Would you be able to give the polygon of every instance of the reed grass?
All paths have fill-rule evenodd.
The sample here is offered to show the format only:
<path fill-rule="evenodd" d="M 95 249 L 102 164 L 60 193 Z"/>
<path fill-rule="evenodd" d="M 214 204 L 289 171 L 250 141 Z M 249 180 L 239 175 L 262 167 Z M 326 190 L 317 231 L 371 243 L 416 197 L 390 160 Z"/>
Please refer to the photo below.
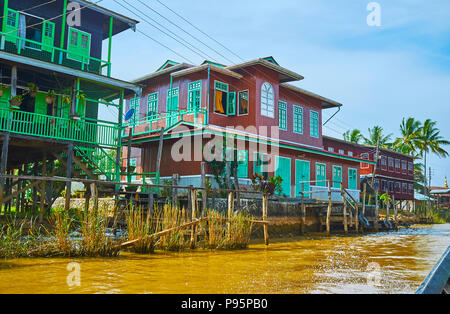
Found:
<path fill-rule="evenodd" d="M 155 228 L 155 232 L 166 230 L 177 227 L 185 223 L 186 223 L 186 212 L 184 208 L 180 210 L 176 207 L 174 207 L 170 205 L 164 205 L 162 209 L 157 207 L 154 214 Z M 181 229 L 180 229 L 169 232 L 168 234 L 161 237 L 159 239 L 156 243 L 156 248 L 161 250 L 172 251 L 180 251 L 185 250 L 188 246 L 189 242 L 190 241 L 186 239 L 187 235 L 186 231 Z"/>
<path fill-rule="evenodd" d="M 130 209 L 127 214 L 127 228 L 128 240 L 133 240 L 142 239 L 142 241 L 139 241 L 136 245 L 129 249 L 129 250 L 133 252 L 142 254 L 153 253 L 155 248 L 155 239 L 150 236 L 154 231 L 155 227 L 152 221 L 149 213 L 145 214 L 143 209 L 134 209 L 130 205 Z"/>

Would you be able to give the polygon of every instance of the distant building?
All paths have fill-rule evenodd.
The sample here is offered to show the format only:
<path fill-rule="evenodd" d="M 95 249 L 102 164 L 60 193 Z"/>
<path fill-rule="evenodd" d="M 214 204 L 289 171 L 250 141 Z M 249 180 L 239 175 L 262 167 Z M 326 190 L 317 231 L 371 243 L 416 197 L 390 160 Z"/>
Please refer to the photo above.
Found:
<path fill-rule="evenodd" d="M 441 208 L 445 208 L 450 209 L 450 190 L 447 181 L 447 176 L 443 187 L 431 186 L 430 189 L 430 193 L 434 198 L 437 205 Z"/>

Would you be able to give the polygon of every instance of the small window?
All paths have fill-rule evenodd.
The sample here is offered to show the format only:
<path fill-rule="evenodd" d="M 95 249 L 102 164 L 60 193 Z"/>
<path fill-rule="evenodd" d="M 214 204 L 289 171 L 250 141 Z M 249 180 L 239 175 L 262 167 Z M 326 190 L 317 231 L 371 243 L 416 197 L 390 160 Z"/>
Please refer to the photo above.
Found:
<path fill-rule="evenodd" d="M 408 162 L 408 170 L 409 174 L 413 174 L 414 172 L 414 167 L 412 162 Z"/>
<path fill-rule="evenodd" d="M 352 151 L 348 151 L 348 156 L 354 156 L 354 155 Z"/>
<path fill-rule="evenodd" d="M 262 85 L 261 90 L 261 115 L 267 117 L 274 118 L 274 101 L 275 99 L 274 90 L 271 84 L 267 82 L 266 82 Z"/>
<path fill-rule="evenodd" d="M 407 194 L 408 192 L 407 188 L 408 190 L 408 185 L 407 183 L 403 183 L 402 186 L 402 192 L 403 194 Z"/>
<path fill-rule="evenodd" d="M 400 159 L 396 159 L 395 162 L 395 170 L 398 174 L 399 173 L 401 168 L 401 164 Z"/>
<path fill-rule="evenodd" d="M 215 84 L 215 99 L 214 112 L 216 113 L 223 114 L 227 114 L 228 110 L 228 84 L 216 81 Z"/>
<path fill-rule="evenodd" d="M 330 152 L 334 152 L 334 148 L 332 147 L 328 147 L 328 151 Z"/>
<path fill-rule="evenodd" d="M 414 191 L 414 185 L 413 184 L 409 184 L 408 187 L 409 192 L 411 195 Z"/>
<path fill-rule="evenodd" d="M 17 17 L 17 13 L 16 11 L 8 10 L 7 21 L 7 25 L 11 27 L 17 27 L 16 23 Z"/>
<path fill-rule="evenodd" d="M 72 31 L 71 34 L 71 44 L 75 46 L 78 45 L 78 32 L 74 31 Z"/>
<path fill-rule="evenodd" d="M 402 165 L 402 173 L 405 174 L 406 174 L 407 170 L 407 162 L 403 160 L 401 161 Z"/>
<path fill-rule="evenodd" d="M 400 193 L 401 191 L 401 184 L 398 182 L 396 182 L 395 185 L 395 191 L 396 193 Z"/>
<path fill-rule="evenodd" d="M 345 151 L 341 149 L 340 148 L 338 152 L 340 153 L 338 154 L 344 155 L 345 153 Z"/>
<path fill-rule="evenodd" d="M 310 113 L 310 136 L 313 137 L 318 138 L 319 136 L 319 113 L 311 110 Z"/>
<path fill-rule="evenodd" d="M 247 91 L 241 91 L 238 96 L 239 98 L 238 103 L 239 101 L 238 108 L 238 114 L 241 115 L 245 115 L 249 113 L 249 92 Z"/>
<path fill-rule="evenodd" d="M 303 134 L 303 108 L 298 106 L 293 105 L 293 132 L 299 134 Z"/>
<path fill-rule="evenodd" d="M 364 153 L 360 155 L 361 160 L 362 159 L 369 160 L 369 155 L 368 153 Z M 361 169 L 367 169 L 369 168 L 369 164 L 367 163 L 361 163 Z"/>
<path fill-rule="evenodd" d="M 54 25 L 50 23 L 46 23 L 45 26 L 44 31 L 44 35 L 48 37 L 53 37 L 54 32 L 53 31 Z"/>
<path fill-rule="evenodd" d="M 388 160 L 388 165 L 389 171 L 392 171 L 390 172 L 394 171 L 394 159 L 391 157 L 389 157 Z"/>
<path fill-rule="evenodd" d="M 279 101 L 279 128 L 282 130 L 286 131 L 287 129 L 287 103 L 282 101 Z"/>
<path fill-rule="evenodd" d="M 134 108 L 134 112 L 132 118 L 130 119 L 130 123 L 134 124 L 138 123 L 139 119 L 140 109 L 140 99 L 136 97 L 130 100 L 130 110 Z"/>
<path fill-rule="evenodd" d="M 386 156 L 381 156 L 381 169 L 383 170 L 387 170 L 387 160 Z"/>
<path fill-rule="evenodd" d="M 87 48 L 88 48 L 89 37 L 86 35 L 81 35 L 81 47 L 86 49 Z"/>

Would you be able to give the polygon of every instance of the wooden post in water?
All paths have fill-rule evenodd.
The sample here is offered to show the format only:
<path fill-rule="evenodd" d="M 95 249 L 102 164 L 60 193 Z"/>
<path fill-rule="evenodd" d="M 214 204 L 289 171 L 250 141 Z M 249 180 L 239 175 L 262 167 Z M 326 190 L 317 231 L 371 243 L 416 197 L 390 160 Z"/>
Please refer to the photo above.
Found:
<path fill-rule="evenodd" d="M 268 196 L 267 194 L 263 194 L 262 207 L 262 217 L 264 222 L 268 222 L 267 221 L 268 211 Z M 267 223 L 263 224 L 264 236 L 265 245 L 269 245 L 269 240 L 268 227 Z"/>
<path fill-rule="evenodd" d="M 95 183 L 91 183 L 90 187 L 91 191 L 92 198 L 93 202 L 93 208 L 94 212 L 98 213 L 99 207 L 98 197 L 98 193 L 97 184 Z"/>
<path fill-rule="evenodd" d="M 356 208 L 355 209 L 355 228 L 356 232 L 359 232 L 359 205 L 357 201 L 355 204 Z"/>
<path fill-rule="evenodd" d="M 241 210 L 240 199 L 240 195 L 239 191 L 240 189 L 238 176 L 237 167 L 234 167 L 233 170 L 233 175 L 235 184 L 236 196 L 236 208 L 239 212 Z"/>
<path fill-rule="evenodd" d="M 202 196 L 202 213 L 205 213 L 207 208 L 207 199 L 206 180 L 206 162 L 201 162 L 201 178 Z"/>
<path fill-rule="evenodd" d="M 40 188 L 40 209 L 39 220 L 42 224 L 45 211 L 45 194 L 46 182 L 44 181 L 42 181 Z M 44 152 L 42 168 L 42 175 L 44 178 L 47 174 L 47 156 L 46 152 Z"/>
<path fill-rule="evenodd" d="M 301 209 L 300 213 L 301 223 L 301 233 L 303 234 L 305 233 L 306 215 L 306 207 L 304 198 L 304 183 L 301 183 Z"/>
<path fill-rule="evenodd" d="M 172 207 L 174 208 L 178 208 L 178 190 L 176 187 L 178 184 L 178 174 L 173 174 L 172 182 L 172 186 L 174 187 L 172 190 Z"/>
<path fill-rule="evenodd" d="M 228 219 L 227 224 L 228 236 L 228 240 L 231 240 L 231 221 L 233 216 L 234 210 L 234 197 L 233 192 L 229 192 L 228 195 L 228 216 L 227 214 Z"/>
<path fill-rule="evenodd" d="M 378 186 L 377 189 L 375 191 L 375 215 L 374 226 L 376 231 L 380 230 L 379 229 L 378 220 L 379 222 L 379 208 L 378 191 Z"/>
<path fill-rule="evenodd" d="M 395 196 L 393 193 L 392 197 L 392 201 L 394 214 L 394 219 L 396 225 L 397 223 L 397 207 L 395 201 Z"/>
<path fill-rule="evenodd" d="M 329 200 L 328 205 L 326 219 L 326 230 L 327 234 L 330 234 L 330 220 L 332 208 L 332 196 L 331 191 L 330 182 L 328 182 L 328 196 Z"/>
<path fill-rule="evenodd" d="M 365 213 L 366 201 L 367 185 L 367 183 L 364 183 L 363 186 L 363 203 L 362 212 L 362 216 L 365 217 Z"/>
<path fill-rule="evenodd" d="M 193 223 L 195 219 L 196 219 L 197 205 L 197 190 L 195 189 L 191 189 L 191 205 L 192 203 L 191 212 L 191 220 Z M 190 248 L 193 249 L 195 248 L 196 242 L 196 226 L 194 225 L 192 225 L 191 229 Z"/>
<path fill-rule="evenodd" d="M 348 233 L 348 229 L 347 214 L 347 201 L 345 197 L 345 194 L 342 187 L 341 191 L 341 195 L 343 200 L 343 214 L 344 232 L 347 233 Z"/>
<path fill-rule="evenodd" d="M 390 207 L 389 194 L 389 190 L 387 190 L 386 193 L 386 217 L 387 221 L 389 221 Z"/>
<path fill-rule="evenodd" d="M 73 142 L 68 143 L 67 156 L 67 178 L 71 178 L 72 176 L 72 169 L 73 149 Z M 67 212 L 70 208 L 71 188 L 71 181 L 67 181 L 69 182 L 66 182 L 66 186 L 65 205 L 65 209 Z"/>

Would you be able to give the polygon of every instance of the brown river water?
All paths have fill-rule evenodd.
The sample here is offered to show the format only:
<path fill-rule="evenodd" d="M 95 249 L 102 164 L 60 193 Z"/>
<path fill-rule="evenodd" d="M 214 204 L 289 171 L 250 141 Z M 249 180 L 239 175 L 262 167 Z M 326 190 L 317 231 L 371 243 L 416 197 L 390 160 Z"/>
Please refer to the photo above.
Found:
<path fill-rule="evenodd" d="M 159 253 L 151 255 L 122 254 L 120 258 L 98 259 L 24 259 L 0 260 L 0 293 L 414 293 L 450 243 L 450 224 L 445 225 L 419 226 L 392 232 L 353 236 L 313 236 L 275 240 L 267 247 L 260 243 L 251 244 L 249 249 L 237 251 L 206 251 L 202 250 L 180 253 Z M 80 268 L 79 277 L 73 277 L 73 268 L 68 271 L 68 263 L 77 262 Z"/>

